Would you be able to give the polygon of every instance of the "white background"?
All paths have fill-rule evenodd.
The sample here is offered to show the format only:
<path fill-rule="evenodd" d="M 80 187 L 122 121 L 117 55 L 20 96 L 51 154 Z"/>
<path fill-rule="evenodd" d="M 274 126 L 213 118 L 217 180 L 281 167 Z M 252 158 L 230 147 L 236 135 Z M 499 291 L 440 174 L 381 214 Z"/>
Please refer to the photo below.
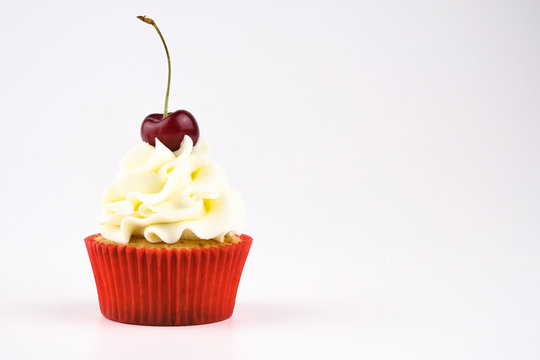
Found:
<path fill-rule="evenodd" d="M 3 1 L 1 18 L 0 103 L 2 111 L 1 180 L 2 254 L 0 258 L 0 358 L 69 358 L 83 359 L 162 358 L 254 359 L 536 359 L 540 358 L 540 163 L 540 3 L 536 1 L 184 1 L 156 2 L 95 0 L 87 3 L 72 1 Z M 124 325 L 105 320 L 98 311 L 97 294 L 82 238 L 96 232 L 101 192 L 117 172 L 119 159 L 139 142 L 139 125 L 148 113 L 161 112 L 166 78 L 166 57 L 153 28 L 134 19 L 144 13 L 157 21 L 169 44 L 173 68 L 170 107 L 190 110 L 198 119 L 202 136 L 212 145 L 213 155 L 247 202 L 250 235 L 255 238 L 240 285 L 234 317 L 221 323 L 192 327 L 162 328 Z"/>

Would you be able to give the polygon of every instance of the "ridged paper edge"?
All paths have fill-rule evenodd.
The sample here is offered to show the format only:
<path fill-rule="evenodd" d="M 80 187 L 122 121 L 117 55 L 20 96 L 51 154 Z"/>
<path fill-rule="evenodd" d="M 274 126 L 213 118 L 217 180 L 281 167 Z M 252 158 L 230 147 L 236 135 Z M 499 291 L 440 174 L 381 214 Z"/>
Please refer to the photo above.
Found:
<path fill-rule="evenodd" d="M 95 240 L 99 233 L 85 238 L 85 242 L 95 278 L 101 312 L 107 318 L 120 322 L 143 325 L 189 325 L 210 323 L 227 319 L 232 315 L 241 274 L 253 239 L 246 235 L 241 235 L 242 242 L 214 247 L 193 249 L 162 249 L 138 248 L 121 245 L 104 244 Z"/>

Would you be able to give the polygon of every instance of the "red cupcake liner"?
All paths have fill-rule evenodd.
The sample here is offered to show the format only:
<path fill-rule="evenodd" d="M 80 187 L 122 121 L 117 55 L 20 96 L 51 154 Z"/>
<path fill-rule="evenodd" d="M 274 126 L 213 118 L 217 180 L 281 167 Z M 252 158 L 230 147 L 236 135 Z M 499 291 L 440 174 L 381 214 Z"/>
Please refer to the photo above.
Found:
<path fill-rule="evenodd" d="M 222 246 L 196 249 L 161 249 L 139 248 L 120 245 L 105 244 L 94 240 L 100 234 L 95 234 L 84 239 L 88 252 L 96 283 L 101 313 L 108 319 L 125 323 L 144 325 L 166 325 L 170 326 L 204 324 L 225 320 L 232 315 L 241 274 L 253 239 L 246 235 L 241 235 L 242 242 Z"/>

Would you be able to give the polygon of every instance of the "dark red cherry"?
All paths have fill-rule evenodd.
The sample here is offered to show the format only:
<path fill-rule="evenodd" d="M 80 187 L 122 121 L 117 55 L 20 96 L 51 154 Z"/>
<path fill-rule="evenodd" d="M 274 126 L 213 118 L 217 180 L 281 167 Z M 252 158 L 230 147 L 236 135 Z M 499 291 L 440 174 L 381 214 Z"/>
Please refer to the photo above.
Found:
<path fill-rule="evenodd" d="M 196 121 L 192 114 L 185 110 L 179 110 L 169 113 L 167 117 L 163 118 L 163 114 L 151 114 L 146 117 L 142 123 L 141 130 L 141 139 L 154 147 L 156 138 L 168 148 L 172 151 L 178 150 L 185 135 L 191 137 L 194 146 L 197 142 L 199 137 L 199 129 Z"/>
<path fill-rule="evenodd" d="M 199 137 L 199 129 L 196 121 L 192 114 L 185 110 L 180 110 L 170 113 L 168 111 L 168 103 L 170 86 L 171 72 L 171 65 L 168 48 L 162 35 L 154 20 L 145 16 L 137 16 L 138 19 L 153 26 L 156 30 L 160 37 L 164 46 L 168 64 L 168 72 L 167 87 L 164 106 L 164 114 L 152 114 L 147 116 L 144 120 L 141 126 L 141 139 L 154 147 L 157 139 L 172 151 L 178 150 L 184 137 L 188 135 L 192 140 L 194 146 L 197 142 Z M 163 116 L 165 113 L 166 117 Z"/>

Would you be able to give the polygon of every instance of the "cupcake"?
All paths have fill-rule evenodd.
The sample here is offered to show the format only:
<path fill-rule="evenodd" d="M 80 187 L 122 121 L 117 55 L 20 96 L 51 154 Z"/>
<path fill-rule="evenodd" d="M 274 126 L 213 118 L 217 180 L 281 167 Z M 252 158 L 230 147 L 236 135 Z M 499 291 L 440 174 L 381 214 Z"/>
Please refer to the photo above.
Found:
<path fill-rule="evenodd" d="M 225 320 L 232 315 L 241 274 L 253 239 L 243 234 L 245 215 L 243 202 L 235 190 L 229 186 L 226 176 L 210 156 L 210 148 L 206 141 L 199 139 L 199 127 L 192 114 L 184 110 L 168 113 L 167 107 L 170 79 L 170 72 L 164 114 L 150 114 L 143 122 L 141 129 L 142 142 L 127 154 L 121 161 L 119 174 L 105 190 L 102 201 L 102 215 L 99 221 L 99 234 L 88 236 L 85 241 L 96 283 L 101 312 L 108 319 L 125 323 L 145 325 L 183 325 L 202 324 Z M 154 26 L 161 37 L 159 30 L 152 19 L 139 17 L 143 21 Z M 169 62 L 168 51 L 162 37 Z"/>

